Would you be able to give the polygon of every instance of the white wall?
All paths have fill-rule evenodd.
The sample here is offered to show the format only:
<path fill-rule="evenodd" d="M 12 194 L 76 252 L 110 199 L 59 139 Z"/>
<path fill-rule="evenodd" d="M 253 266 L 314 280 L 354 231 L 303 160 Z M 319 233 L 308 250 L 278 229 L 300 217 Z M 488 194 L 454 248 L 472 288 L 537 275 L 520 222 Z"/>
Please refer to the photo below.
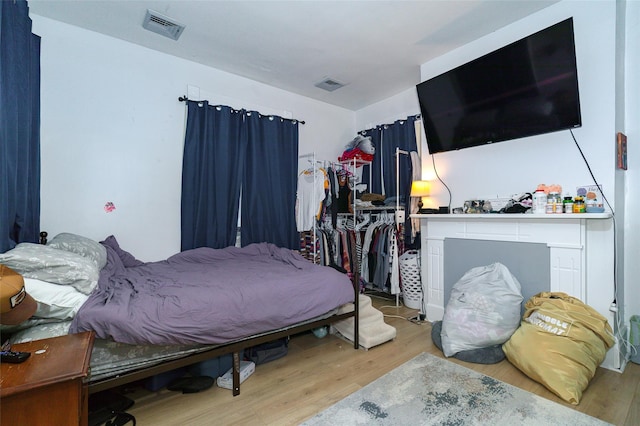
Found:
<path fill-rule="evenodd" d="M 637 190 L 640 186 L 640 150 L 638 146 L 640 139 L 640 89 L 640 27 L 640 2 L 633 0 L 627 0 L 626 5 L 626 35 L 625 76 L 625 126 L 623 130 L 628 139 L 628 169 L 625 173 L 626 203 L 626 213 L 624 226 L 625 238 L 624 254 L 625 253 L 625 301 L 624 310 L 626 323 L 631 315 L 640 315 L 640 263 L 637 255 L 640 251 L 640 201 Z"/>
<path fill-rule="evenodd" d="M 285 115 L 287 110 L 294 118 L 305 120 L 307 124 L 300 126 L 300 154 L 315 150 L 320 158 L 334 159 L 342 152 L 344 145 L 354 137 L 355 114 L 351 111 L 325 104 L 227 73 L 33 14 L 33 32 L 42 37 L 41 58 L 41 146 L 42 153 L 41 229 L 49 232 L 51 237 L 60 232 L 73 232 L 98 240 L 114 234 L 124 248 L 146 262 L 164 258 L 180 250 L 180 215 L 181 167 L 186 107 L 176 98 L 187 93 L 188 86 L 199 88 L 202 97 L 215 103 L 256 110 L 268 114 Z M 103 207 L 108 200 L 115 204 L 116 210 L 107 214 Z"/>
<path fill-rule="evenodd" d="M 380 124 L 390 124 L 400 119 L 404 119 L 409 116 L 419 114 L 420 112 L 415 86 L 394 96 L 366 107 L 356 112 L 356 131 L 368 129 Z"/>

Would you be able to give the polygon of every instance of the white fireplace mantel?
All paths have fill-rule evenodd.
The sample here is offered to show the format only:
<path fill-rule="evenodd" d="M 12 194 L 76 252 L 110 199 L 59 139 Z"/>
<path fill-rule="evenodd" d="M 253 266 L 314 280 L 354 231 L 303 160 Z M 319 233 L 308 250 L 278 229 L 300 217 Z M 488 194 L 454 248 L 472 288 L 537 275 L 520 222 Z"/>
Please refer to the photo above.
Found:
<path fill-rule="evenodd" d="M 585 213 L 578 214 L 415 214 L 410 216 L 421 220 L 421 275 L 424 299 L 422 310 L 429 321 L 441 320 L 444 313 L 444 239 L 449 238 L 530 243 L 545 243 L 550 249 L 550 291 L 564 292 L 581 300 L 595 309 L 608 319 L 613 329 L 614 316 L 609 309 L 614 298 L 614 228 L 611 213 Z M 614 369 L 620 368 L 620 356 L 610 352 L 602 366 Z"/>

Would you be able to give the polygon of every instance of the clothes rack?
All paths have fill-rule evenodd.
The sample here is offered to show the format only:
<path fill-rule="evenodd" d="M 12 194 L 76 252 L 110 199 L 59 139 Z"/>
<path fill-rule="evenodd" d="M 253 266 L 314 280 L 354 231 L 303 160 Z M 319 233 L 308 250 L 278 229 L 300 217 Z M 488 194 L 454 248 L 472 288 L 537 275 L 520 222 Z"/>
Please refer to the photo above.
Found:
<path fill-rule="evenodd" d="M 352 176 L 342 163 L 318 159 L 315 152 L 305 154 L 299 155 L 299 162 L 298 166 L 299 172 L 296 211 L 296 221 L 298 230 L 301 234 L 301 240 L 305 237 L 307 232 L 311 233 L 311 243 L 306 245 L 306 238 L 303 245 L 306 253 L 309 245 L 313 245 L 310 251 L 314 263 L 319 263 L 318 243 L 319 239 L 318 232 L 319 223 L 326 214 L 325 210 L 328 205 L 327 198 L 331 196 L 331 191 L 326 191 L 337 184 L 337 182 L 329 182 L 335 173 L 344 171 L 348 178 Z M 305 173 L 313 176 L 311 183 L 303 178 Z M 301 159 L 308 162 L 301 163 Z"/>
<path fill-rule="evenodd" d="M 297 194 L 298 202 L 296 215 L 297 217 L 297 221 L 298 231 L 306 231 L 304 224 L 304 216 L 306 212 L 303 211 L 306 204 L 308 201 L 304 198 L 307 196 L 304 191 L 300 191 L 299 189 Z M 313 187 L 315 191 L 319 182 L 318 183 L 318 178 L 316 166 L 320 163 L 316 158 L 316 152 L 300 155 L 297 159 L 306 159 L 311 163 L 313 171 Z M 314 263 L 317 263 L 317 235 L 315 221 L 315 216 L 314 218 L 314 223 L 311 228 L 312 232 L 313 258 Z M 305 173 L 307 169 L 305 169 L 299 174 Z M 303 225 L 301 229 L 301 221 Z"/>
<path fill-rule="evenodd" d="M 361 285 L 363 289 L 394 295 L 398 307 L 400 291 L 399 264 L 398 258 L 402 250 L 400 233 L 403 225 L 404 208 L 397 199 L 395 206 L 365 206 L 358 204 L 356 196 L 362 173 L 368 172 L 361 166 L 368 166 L 371 174 L 370 162 L 354 159 L 336 162 L 319 160 L 314 152 L 299 156 L 301 173 L 307 170 L 313 173 L 314 179 L 313 188 L 321 188 L 318 179 L 325 179 L 324 173 L 319 172 L 319 167 L 344 173 L 345 183 L 353 196 L 349 203 L 349 211 L 344 210 L 344 206 L 338 205 L 341 209 L 336 218 L 329 218 L 326 198 L 332 196 L 327 194 L 316 212 L 322 213 L 319 218 L 314 216 L 313 227 L 308 230 L 307 237 L 313 240 L 309 244 L 305 238 L 301 245 L 305 254 L 310 255 L 315 263 L 339 267 L 352 274 L 357 273 L 362 280 Z M 374 236 L 376 240 L 365 240 L 366 235 Z M 311 195 L 300 193 L 299 198 Z M 342 201 L 343 194 L 338 198 Z"/>

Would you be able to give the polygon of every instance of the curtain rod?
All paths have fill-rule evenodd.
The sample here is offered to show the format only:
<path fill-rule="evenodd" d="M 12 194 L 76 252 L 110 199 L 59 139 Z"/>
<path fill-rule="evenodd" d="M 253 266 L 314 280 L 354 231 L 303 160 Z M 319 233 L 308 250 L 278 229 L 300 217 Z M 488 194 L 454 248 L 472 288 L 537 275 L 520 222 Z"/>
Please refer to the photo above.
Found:
<path fill-rule="evenodd" d="M 186 96 L 181 96 L 177 99 L 181 102 L 185 102 L 189 100 L 187 96 L 185 95 Z M 282 117 L 281 118 L 293 121 L 297 121 L 299 123 L 303 125 L 304 125 L 307 123 L 303 120 L 289 119 Z"/>
<path fill-rule="evenodd" d="M 392 125 L 396 122 L 392 123 L 378 124 L 369 129 L 364 129 L 357 132 L 359 134 L 363 133 L 369 130 L 372 130 L 378 127 L 387 127 Z M 416 114 L 414 115 L 410 115 L 406 118 L 412 117 L 411 116 L 415 117 L 416 121 L 422 119 L 421 114 Z M 408 119 L 399 119 L 395 121 L 405 121 Z"/>

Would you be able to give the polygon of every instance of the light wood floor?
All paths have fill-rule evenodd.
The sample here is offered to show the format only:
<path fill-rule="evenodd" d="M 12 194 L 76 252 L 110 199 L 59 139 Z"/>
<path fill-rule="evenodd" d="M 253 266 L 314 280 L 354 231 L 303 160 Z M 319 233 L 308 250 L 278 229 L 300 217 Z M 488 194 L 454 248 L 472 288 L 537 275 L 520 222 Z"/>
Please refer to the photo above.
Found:
<path fill-rule="evenodd" d="M 350 343 L 332 335 L 319 339 L 310 333 L 291 337 L 288 355 L 278 360 L 257 366 L 255 373 L 242 384 L 240 396 L 233 397 L 231 391 L 217 387 L 195 394 L 182 394 L 165 390 L 154 392 L 143 390 L 132 390 L 130 395 L 137 401 L 129 412 L 135 416 L 139 425 L 296 425 L 345 397 L 422 352 L 426 352 L 442 357 L 442 353 L 431 343 L 429 323 L 416 324 L 405 319 L 416 315 L 416 311 L 402 307 L 396 308 L 393 302 L 374 298 L 374 305 L 388 316 L 384 320 L 398 329 L 396 339 L 368 350 L 354 350 Z M 565 403 L 542 386 L 528 378 L 507 361 L 492 365 L 482 365 L 466 363 L 451 358 L 452 361 L 546 398 L 616 425 L 640 425 L 640 365 L 630 363 L 623 374 L 600 368 L 584 393 L 579 405 L 575 406 Z"/>

